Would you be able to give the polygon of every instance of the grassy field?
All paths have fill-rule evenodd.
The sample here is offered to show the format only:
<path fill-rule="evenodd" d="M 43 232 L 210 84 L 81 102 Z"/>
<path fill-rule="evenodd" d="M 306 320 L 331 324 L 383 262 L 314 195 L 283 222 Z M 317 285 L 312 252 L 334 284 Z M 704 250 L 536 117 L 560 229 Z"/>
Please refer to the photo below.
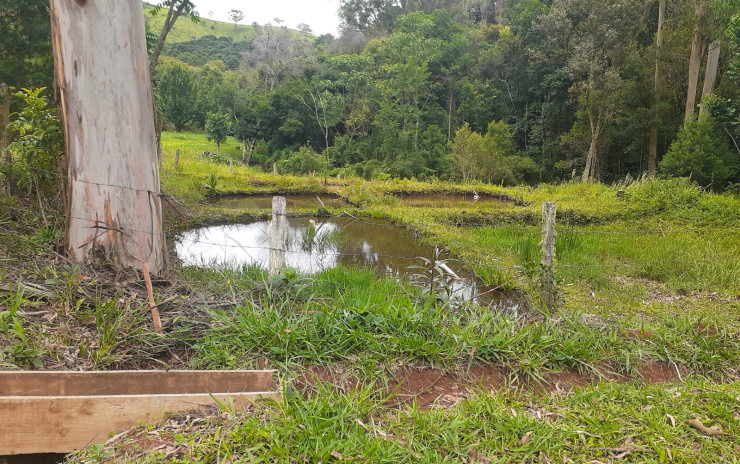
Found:
<path fill-rule="evenodd" d="M 211 20 L 205 17 L 206 11 L 199 11 L 201 16 L 198 22 L 193 22 L 187 17 L 179 18 L 176 24 L 167 36 L 167 43 L 179 43 L 197 39 L 204 36 L 211 35 L 218 37 L 231 37 L 235 42 L 240 41 L 250 41 L 254 36 L 254 27 L 245 25 L 237 25 Z M 145 5 L 146 20 L 150 30 L 158 32 L 161 30 L 167 15 L 167 10 L 163 9 L 156 15 L 151 15 L 152 6 Z M 245 22 L 249 22 L 249 15 L 247 9 Z"/>
<path fill-rule="evenodd" d="M 365 270 L 338 268 L 307 276 L 288 270 L 270 279 L 262 268 L 214 269 L 174 266 L 172 277 L 156 287 L 157 301 L 178 300 L 161 308 L 165 335 L 154 334 L 148 326 L 142 280 L 132 271 L 93 270 L 71 266 L 54 257 L 28 263 L 28 254 L 44 256 L 55 236 L 31 210 L 22 217 L 3 216 L 0 227 L 3 243 L 16 242 L 18 253 L 1 262 L 0 283 L 11 289 L 1 295 L 0 340 L 5 348 L 0 357 L 3 368 L 108 369 L 153 367 L 218 369 L 276 367 L 283 400 L 238 413 L 225 406 L 219 413 L 137 428 L 106 447 L 93 447 L 69 458 L 71 462 L 501 462 L 737 462 L 740 451 L 740 238 L 740 198 L 706 193 L 684 180 L 639 179 L 612 185 L 570 183 L 510 188 L 403 180 L 328 179 L 277 175 L 241 165 L 239 143 L 229 138 L 218 157 L 202 155 L 216 148 L 199 133 L 164 133 L 163 189 L 180 203 L 178 215 L 167 209 L 168 228 L 174 232 L 203 223 L 269 215 L 269 211 L 240 211 L 217 208 L 205 201 L 214 195 L 237 194 L 307 193 L 345 198 L 348 204 L 329 213 L 384 218 L 414 230 L 421 240 L 447 247 L 484 282 L 525 293 L 531 309 L 511 315 L 474 304 L 451 305 L 444 297 Z M 539 303 L 540 204 L 544 201 L 558 202 L 556 281 L 560 296 L 558 308 L 542 308 Z M 400 195 L 473 192 L 512 199 L 487 206 L 444 208 L 407 206 Z M 54 296 L 42 301 L 22 284 L 35 282 Z M 175 150 L 180 149 L 179 168 L 174 170 Z"/>

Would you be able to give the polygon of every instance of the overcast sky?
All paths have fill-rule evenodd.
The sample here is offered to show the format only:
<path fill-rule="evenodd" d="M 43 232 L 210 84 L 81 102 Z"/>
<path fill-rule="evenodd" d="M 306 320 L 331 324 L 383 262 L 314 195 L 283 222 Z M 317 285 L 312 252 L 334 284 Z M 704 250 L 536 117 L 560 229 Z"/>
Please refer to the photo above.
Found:
<path fill-rule="evenodd" d="M 309 25 L 315 35 L 329 33 L 336 36 L 339 23 L 337 12 L 340 0 L 193 0 L 197 10 L 201 17 L 230 23 L 227 12 L 234 9 L 244 12 L 244 19 L 239 23 L 248 25 L 256 22 L 261 25 L 269 22 L 276 26 L 275 17 L 284 21 L 283 25 L 295 29 L 298 24 L 305 23 Z"/>

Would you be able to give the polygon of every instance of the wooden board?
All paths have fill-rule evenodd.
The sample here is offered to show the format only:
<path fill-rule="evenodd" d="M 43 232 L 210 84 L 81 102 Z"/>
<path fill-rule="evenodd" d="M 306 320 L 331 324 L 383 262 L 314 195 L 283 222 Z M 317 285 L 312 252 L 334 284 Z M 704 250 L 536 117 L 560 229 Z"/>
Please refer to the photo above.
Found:
<path fill-rule="evenodd" d="M 197 410 L 215 406 L 213 398 L 207 394 L 169 394 L 161 395 L 56 396 L 14 396 L 0 397 L 0 455 L 43 453 L 69 453 L 93 444 L 106 442 L 111 435 L 125 430 L 139 423 L 156 423 L 166 418 L 168 413 L 178 413 Z M 236 408 L 241 409 L 257 398 L 278 398 L 274 392 L 253 392 L 234 394 L 213 394 L 215 398 L 228 405 L 232 399 Z"/>
<path fill-rule="evenodd" d="M 272 378 L 274 371 L 270 370 L 248 371 L 191 371 L 174 370 L 170 371 L 103 371 L 81 372 L 57 371 L 0 371 L 0 396 L 62 396 L 172 394 L 197 393 L 260 392 L 272 390 Z"/>

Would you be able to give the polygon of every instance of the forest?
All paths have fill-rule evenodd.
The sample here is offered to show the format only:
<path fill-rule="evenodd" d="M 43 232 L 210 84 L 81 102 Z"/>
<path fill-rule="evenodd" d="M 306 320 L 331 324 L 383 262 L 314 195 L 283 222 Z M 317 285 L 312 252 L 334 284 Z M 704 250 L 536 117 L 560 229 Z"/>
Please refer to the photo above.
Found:
<path fill-rule="evenodd" d="M 176 130 L 204 127 L 208 113 L 228 113 L 232 132 L 246 147 L 244 161 L 269 166 L 276 161 L 283 171 L 297 174 L 328 169 L 334 175 L 356 175 L 371 179 L 383 174 L 401 178 L 478 180 L 507 185 L 574 179 L 611 181 L 644 173 L 691 177 L 700 184 L 718 190 L 737 187 L 740 153 L 738 145 L 738 100 L 740 85 L 740 17 L 737 2 L 536 0 L 478 3 L 455 1 L 378 2 L 346 0 L 340 11 L 344 27 L 339 37 L 316 37 L 280 26 L 254 26 L 249 40 L 208 37 L 168 45 L 164 52 L 172 57 L 159 67 L 155 79 L 163 115 Z"/>
<path fill-rule="evenodd" d="M 485 181 L 505 185 L 574 179 L 610 181 L 649 174 L 690 177 L 704 187 L 736 190 L 740 173 L 740 18 L 737 1 L 531 0 L 473 2 L 449 0 L 389 1 L 343 0 L 339 11 L 343 24 L 339 36 L 313 36 L 306 25 L 300 32 L 281 25 L 235 25 L 229 36 L 202 33 L 167 43 L 154 78 L 158 108 L 166 124 L 175 130 L 204 130 L 209 115 L 226 114 L 227 131 L 243 143 L 243 163 L 261 165 L 268 171 L 276 162 L 281 172 L 301 174 L 317 171 L 346 176 Z M 6 14 L 3 21 L 17 21 L 23 28 L 3 27 L 29 40 L 37 60 L 25 60 L 30 49 L 12 50 L 15 41 L 8 38 L 0 78 L 15 88 L 50 87 L 51 79 L 48 28 L 40 27 L 46 2 L 36 1 L 25 4 L 16 17 Z"/>

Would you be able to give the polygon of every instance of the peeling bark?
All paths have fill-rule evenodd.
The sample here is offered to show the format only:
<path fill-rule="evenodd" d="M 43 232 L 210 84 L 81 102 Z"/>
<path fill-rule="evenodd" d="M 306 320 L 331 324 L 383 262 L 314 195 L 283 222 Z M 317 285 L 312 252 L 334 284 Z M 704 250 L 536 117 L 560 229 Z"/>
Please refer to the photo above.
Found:
<path fill-rule="evenodd" d="M 6 130 L 6 126 L 9 124 L 10 106 L 10 98 L 8 85 L 4 83 L 0 83 L 0 154 L 2 154 L 9 145 L 9 136 Z M 7 192 L 9 195 L 11 192 L 10 169 L 13 164 L 9 150 L 5 155 L 8 168 L 8 177 L 5 181 Z"/>
<path fill-rule="evenodd" d="M 702 99 L 713 93 L 716 81 L 720 54 L 720 44 L 714 43 L 709 45 L 709 49 L 707 57 L 707 63 L 705 73 L 704 84 L 702 94 Z M 702 106 L 700 109 L 700 115 L 706 114 L 707 110 Z"/>
<path fill-rule="evenodd" d="M 93 265 L 101 259 L 125 266 L 143 267 L 146 262 L 154 275 L 164 275 L 168 271 L 163 228 L 152 91 L 145 42 L 144 21 L 139 0 L 119 0 L 115 2 L 74 2 L 66 0 L 51 0 L 52 43 L 55 61 L 55 80 L 65 133 L 68 164 L 68 210 L 66 228 L 66 252 L 72 260 Z"/>
<path fill-rule="evenodd" d="M 700 71 L 702 50 L 704 46 L 704 38 L 700 32 L 699 27 L 699 23 L 704 14 L 704 6 L 702 1 L 697 4 L 695 12 L 696 21 L 689 63 L 688 85 L 685 112 L 685 121 L 689 121 L 693 116 L 696 104 L 696 96 Z"/>
<path fill-rule="evenodd" d="M 665 16 L 666 0 L 659 0 L 659 13 L 656 37 L 656 55 L 653 99 L 654 107 L 656 111 L 661 99 L 660 90 L 660 57 L 663 41 L 663 28 L 665 21 Z M 653 175 L 657 172 L 657 167 L 658 125 L 656 120 L 651 126 L 648 157 L 648 174 Z M 653 116 L 657 119 L 657 113 Z"/>

